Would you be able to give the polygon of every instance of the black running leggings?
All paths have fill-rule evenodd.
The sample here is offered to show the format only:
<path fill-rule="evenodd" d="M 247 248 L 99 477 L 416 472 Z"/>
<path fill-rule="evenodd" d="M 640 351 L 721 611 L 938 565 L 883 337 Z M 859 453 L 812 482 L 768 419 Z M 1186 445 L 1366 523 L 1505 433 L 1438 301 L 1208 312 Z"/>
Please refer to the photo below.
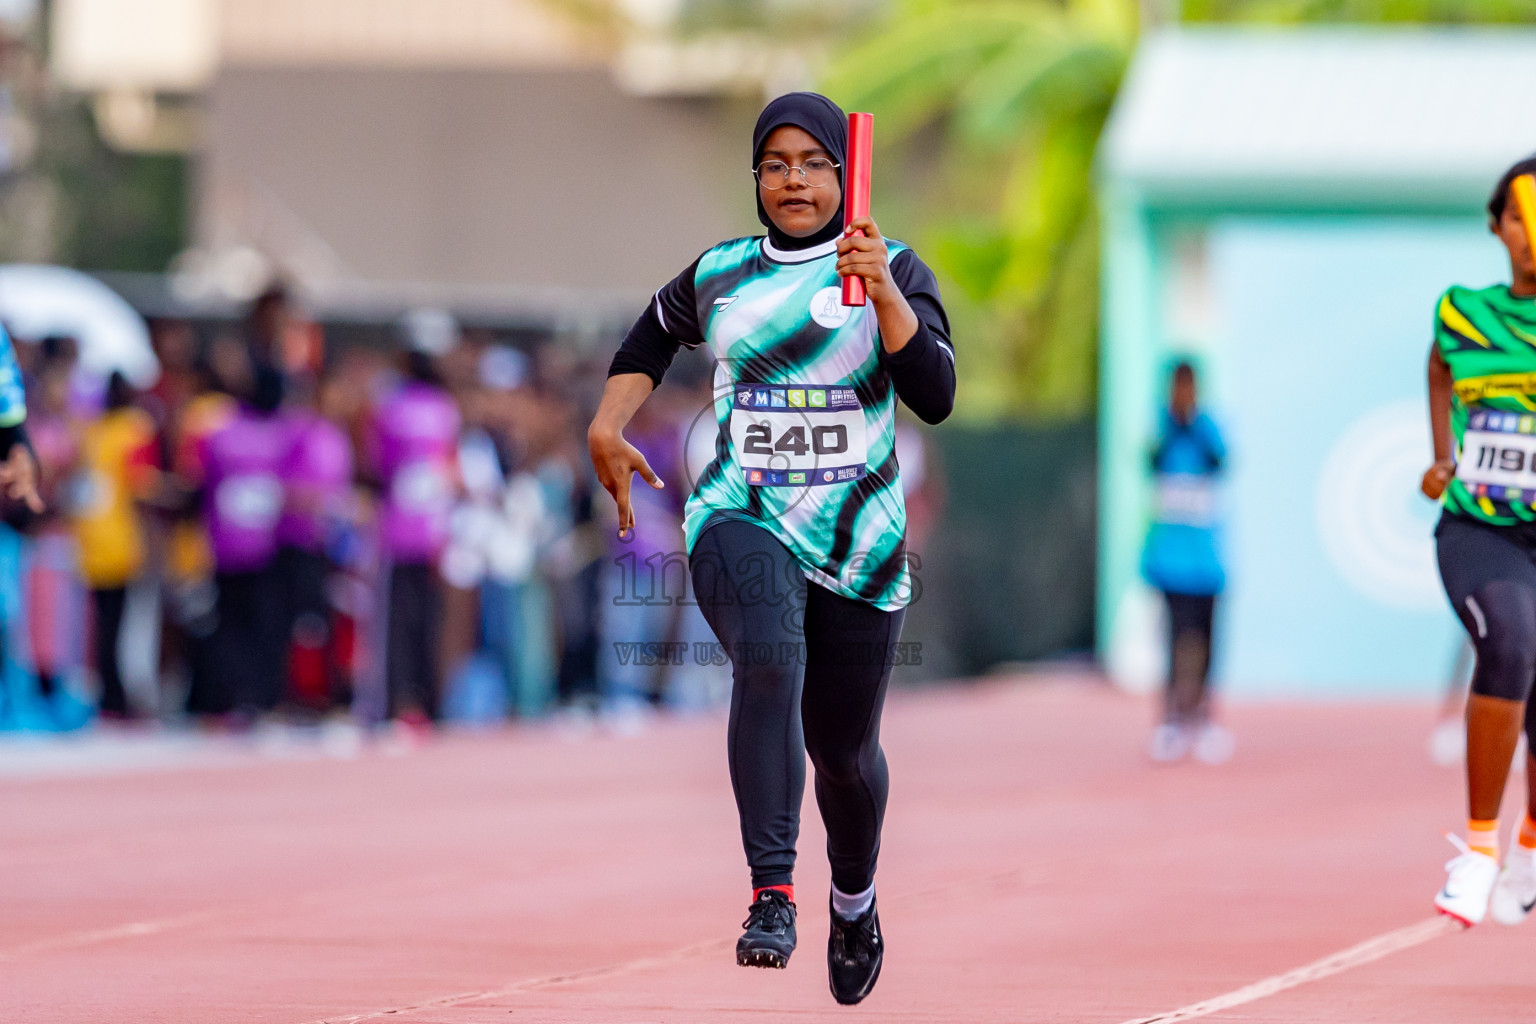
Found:
<path fill-rule="evenodd" d="M 691 553 L 690 567 L 700 608 L 733 663 L 733 683 L 728 739 L 731 778 L 740 816 L 742 836 L 754 887 L 792 883 L 808 752 L 815 771 L 815 795 L 826 829 L 833 884 L 844 893 L 860 893 L 872 885 L 888 788 L 887 762 L 879 744 L 880 716 L 904 613 L 884 611 L 806 581 L 791 553 L 764 528 L 744 521 L 722 520 L 707 526 Z"/>
<path fill-rule="evenodd" d="M 1536 724 L 1529 699 L 1536 676 L 1536 531 L 1526 527 L 1499 527 L 1448 514 L 1443 516 L 1436 530 L 1438 563 L 1445 588 L 1456 614 L 1468 632 L 1477 654 L 1471 690 L 1475 694 L 1526 703 L 1526 732 L 1536 750 Z"/>

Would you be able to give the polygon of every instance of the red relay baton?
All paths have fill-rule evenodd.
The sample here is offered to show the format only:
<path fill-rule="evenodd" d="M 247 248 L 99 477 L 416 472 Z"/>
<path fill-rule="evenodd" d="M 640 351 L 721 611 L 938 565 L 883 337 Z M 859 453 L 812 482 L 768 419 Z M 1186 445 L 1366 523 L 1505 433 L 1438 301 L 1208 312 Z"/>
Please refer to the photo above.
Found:
<path fill-rule="evenodd" d="M 869 216 L 870 208 L 873 114 L 856 112 L 849 114 L 848 147 L 844 170 L 844 228 L 856 219 Z M 864 306 L 866 302 L 864 280 L 855 274 L 842 278 L 842 306 Z"/>

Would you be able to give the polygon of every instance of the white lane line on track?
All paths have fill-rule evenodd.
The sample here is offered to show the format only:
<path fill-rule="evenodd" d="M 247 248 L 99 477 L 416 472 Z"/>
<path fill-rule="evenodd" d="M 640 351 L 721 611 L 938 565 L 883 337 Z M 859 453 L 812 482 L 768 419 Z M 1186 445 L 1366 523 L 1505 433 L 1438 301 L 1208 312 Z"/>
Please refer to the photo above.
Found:
<path fill-rule="evenodd" d="M 176 916 L 128 923 L 115 926 L 73 933 L 0 949 L 0 961 L 8 961 L 36 953 L 84 947 L 109 942 L 150 936 L 200 922 L 216 915 L 212 912 L 203 911 Z"/>
<path fill-rule="evenodd" d="M 514 982 L 498 988 L 433 998 L 414 1004 L 309 1021 L 304 1024 L 354 1024 L 402 1013 L 459 1005 L 538 989 L 668 965 L 702 954 L 728 951 L 734 944 L 734 939 L 718 939 L 678 948 L 666 953 Z M 979 877 L 961 879 L 897 897 L 896 905 L 925 904 L 937 897 L 972 890 L 994 894 L 998 885 L 1012 883 L 1030 884 L 1048 878 L 1053 867 L 1064 860 L 1046 862 L 1014 868 Z M 1072 862 L 1081 863 L 1080 856 Z"/>
<path fill-rule="evenodd" d="M 711 941 L 677 949 L 663 954 L 637 958 L 559 974 L 522 980 L 495 989 L 467 992 L 427 1000 L 414 1004 L 337 1017 L 325 1017 L 307 1024 L 351 1024 L 409 1012 L 441 1008 L 496 998 L 520 992 L 666 965 L 705 953 L 723 951 L 734 945 L 734 939 Z"/>
<path fill-rule="evenodd" d="M 178 929 L 221 920 L 240 920 L 241 909 L 225 906 L 69 933 L 8 947 L 0 947 L 0 963 L 35 954 L 86 947 L 105 943 L 149 937 Z M 362 896 L 369 896 L 386 887 L 395 892 L 404 886 L 414 884 L 426 887 L 442 887 L 451 876 L 435 874 L 407 880 L 390 880 L 387 885 L 375 882 L 334 890 L 319 890 L 297 895 L 285 904 L 287 911 L 338 900 L 348 906 Z M 268 900 L 261 905 L 263 910 L 271 910 L 272 902 Z"/>
<path fill-rule="evenodd" d="M 1334 975 L 1428 941 L 1459 928 L 1450 918 L 1438 916 L 1382 934 L 1344 950 L 1285 973 L 1273 976 L 1223 995 L 1157 1015 L 1136 1018 L 1123 1024 L 1171 1024 L 1204 1016 L 1240 1005 L 1256 1001 L 1289 989 Z"/>

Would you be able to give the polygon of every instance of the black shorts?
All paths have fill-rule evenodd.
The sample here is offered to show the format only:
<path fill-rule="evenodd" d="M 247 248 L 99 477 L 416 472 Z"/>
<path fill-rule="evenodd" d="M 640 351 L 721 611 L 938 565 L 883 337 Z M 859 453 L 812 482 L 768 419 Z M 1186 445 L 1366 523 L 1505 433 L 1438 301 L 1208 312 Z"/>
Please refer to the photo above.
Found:
<path fill-rule="evenodd" d="M 1475 595 L 1493 581 L 1508 581 L 1536 591 L 1536 524 L 1515 526 L 1495 526 L 1468 517 L 1444 513 L 1436 527 L 1437 559 L 1444 588 L 1455 612 L 1474 640 L 1486 632 L 1487 618 Z"/>
<path fill-rule="evenodd" d="M 1536 675 L 1536 523 L 1504 527 L 1490 525 L 1466 517 L 1444 514 L 1436 530 L 1438 564 L 1447 596 L 1477 651 L 1477 663 L 1471 686 L 1475 694 L 1508 700 L 1527 701 Z"/>

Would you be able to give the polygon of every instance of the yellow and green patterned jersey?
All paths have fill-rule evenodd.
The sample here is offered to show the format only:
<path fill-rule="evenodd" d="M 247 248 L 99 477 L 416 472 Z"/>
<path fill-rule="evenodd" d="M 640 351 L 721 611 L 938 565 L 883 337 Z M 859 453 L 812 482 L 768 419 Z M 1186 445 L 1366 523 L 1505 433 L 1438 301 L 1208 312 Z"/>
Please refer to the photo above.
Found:
<path fill-rule="evenodd" d="M 1446 511 L 1501 526 L 1536 520 L 1536 298 L 1513 296 L 1506 285 L 1476 290 L 1453 285 L 1440 299 L 1435 318 L 1435 344 L 1453 377 L 1452 424 L 1458 467 L 1442 499 Z"/>

